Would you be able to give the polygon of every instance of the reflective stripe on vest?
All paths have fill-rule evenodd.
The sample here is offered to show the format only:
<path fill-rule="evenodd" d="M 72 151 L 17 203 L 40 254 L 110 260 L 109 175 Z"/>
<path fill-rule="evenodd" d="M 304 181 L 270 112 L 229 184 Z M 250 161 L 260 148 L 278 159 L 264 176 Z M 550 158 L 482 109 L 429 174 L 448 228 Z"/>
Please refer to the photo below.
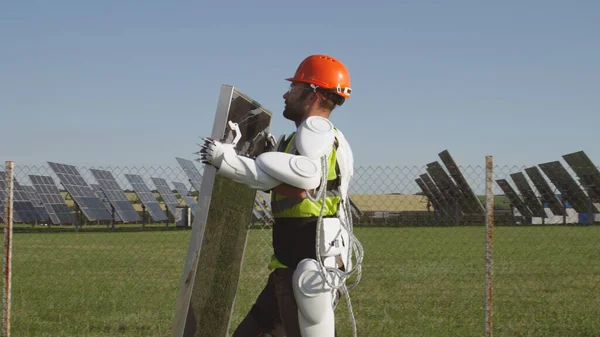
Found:
<path fill-rule="evenodd" d="M 274 218 L 288 218 L 311 217 L 318 217 L 321 211 L 322 200 L 319 200 L 316 204 L 307 198 L 303 199 L 292 197 L 279 196 L 274 191 L 271 200 L 271 206 Z M 336 214 L 338 205 L 341 199 L 335 185 L 337 182 L 336 162 L 337 146 L 334 146 L 328 159 L 327 194 L 325 200 L 325 206 L 323 212 L 323 216 L 332 216 Z M 295 132 L 287 143 L 283 152 L 291 153 L 296 150 L 292 146 L 296 134 Z"/>

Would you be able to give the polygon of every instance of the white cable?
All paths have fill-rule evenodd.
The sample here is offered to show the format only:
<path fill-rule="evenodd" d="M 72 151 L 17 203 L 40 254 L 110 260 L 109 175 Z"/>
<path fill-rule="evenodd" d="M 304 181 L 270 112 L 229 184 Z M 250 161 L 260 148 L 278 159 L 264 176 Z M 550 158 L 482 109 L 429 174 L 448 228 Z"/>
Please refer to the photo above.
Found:
<path fill-rule="evenodd" d="M 352 249 L 356 250 L 356 264 L 354 268 L 344 271 L 337 268 L 333 268 L 324 266 L 322 260 L 319 247 L 321 230 L 325 205 L 327 182 L 328 165 L 327 154 L 321 158 L 322 173 L 321 182 L 321 186 L 317 193 L 315 199 L 307 190 L 307 196 L 311 201 L 315 203 L 322 199 L 320 213 L 317 222 L 315 246 L 317 260 L 321 266 L 320 272 L 327 285 L 333 289 L 343 292 L 345 296 L 353 327 L 353 337 L 357 336 L 356 322 L 352 308 L 349 291 L 359 284 L 362 273 L 363 248 L 359 241 L 353 233 L 353 223 L 351 209 L 348 208 L 349 201 L 347 196 L 343 197 L 340 204 L 344 211 L 345 221 L 340 221 L 341 225 L 345 228 L 349 236 L 349 248 L 348 261 L 345 261 L 345 267 L 349 267 L 352 254 Z M 357 280 L 349 287 L 346 286 L 346 280 L 357 271 Z M 339 278 L 340 284 L 336 285 L 332 284 L 327 277 L 325 270 L 333 274 L 332 279 Z"/>

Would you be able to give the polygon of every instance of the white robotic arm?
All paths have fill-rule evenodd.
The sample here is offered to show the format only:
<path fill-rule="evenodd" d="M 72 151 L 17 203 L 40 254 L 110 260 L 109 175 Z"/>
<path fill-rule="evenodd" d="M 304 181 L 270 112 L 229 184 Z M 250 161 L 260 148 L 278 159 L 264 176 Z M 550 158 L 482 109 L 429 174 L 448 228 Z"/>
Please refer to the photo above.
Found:
<path fill-rule="evenodd" d="M 310 117 L 300 126 L 295 140 L 300 156 L 281 152 L 266 152 L 261 154 L 254 159 L 238 155 L 234 149 L 241 136 L 238 125 L 230 122 L 230 128 L 237 133 L 232 143 L 228 144 L 209 138 L 204 138 L 205 142 L 201 147 L 199 153 L 203 162 L 214 166 L 218 169 L 217 174 L 259 190 L 269 190 L 283 183 L 303 189 L 310 190 L 317 188 L 321 182 L 321 157 L 328 154 L 334 141 L 334 132 L 333 127 L 327 119 L 319 117 Z"/>

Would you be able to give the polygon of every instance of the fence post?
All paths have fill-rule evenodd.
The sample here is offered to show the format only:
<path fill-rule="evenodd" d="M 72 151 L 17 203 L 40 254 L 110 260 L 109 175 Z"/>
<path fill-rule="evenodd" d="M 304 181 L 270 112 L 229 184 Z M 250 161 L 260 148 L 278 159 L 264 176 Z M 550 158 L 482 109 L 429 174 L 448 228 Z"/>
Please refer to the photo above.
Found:
<path fill-rule="evenodd" d="M 493 317 L 493 253 L 494 214 L 494 213 L 493 172 L 493 156 L 486 156 L 485 191 L 486 189 L 486 247 L 485 260 L 486 264 L 485 269 L 485 285 L 486 291 L 485 302 L 485 337 L 492 337 Z"/>
<path fill-rule="evenodd" d="M 6 337 L 10 337 L 10 325 L 11 303 L 11 287 L 12 271 L 11 269 L 12 257 L 13 207 L 13 195 L 14 181 L 13 174 L 14 162 L 10 161 L 6 161 L 5 177 L 6 189 L 6 212 L 5 216 L 6 222 L 6 226 L 4 229 L 4 265 L 3 274 L 4 278 L 3 301 L 3 335 Z"/>

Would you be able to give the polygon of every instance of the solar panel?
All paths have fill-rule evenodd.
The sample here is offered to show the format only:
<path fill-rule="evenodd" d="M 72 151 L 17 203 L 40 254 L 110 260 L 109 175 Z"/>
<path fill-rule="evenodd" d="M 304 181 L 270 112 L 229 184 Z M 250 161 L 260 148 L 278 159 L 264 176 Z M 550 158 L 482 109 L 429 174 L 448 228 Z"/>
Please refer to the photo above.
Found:
<path fill-rule="evenodd" d="M 433 199 L 435 199 L 439 205 L 440 216 L 444 216 L 444 215 L 448 216 L 453 214 L 454 205 L 450 205 L 436 185 L 428 174 L 421 174 L 419 177 L 423 182 L 432 195 Z"/>
<path fill-rule="evenodd" d="M 544 163 L 538 165 L 555 186 L 561 193 L 563 195 L 564 199 L 568 201 L 576 212 L 581 213 L 591 212 L 598 213 L 598 210 L 582 189 L 580 187 L 559 161 L 555 161 Z"/>
<path fill-rule="evenodd" d="M 522 216 L 529 218 L 532 216 L 531 212 L 524 203 L 519 197 L 515 191 L 510 185 L 506 179 L 499 179 L 495 181 L 503 191 L 506 196 L 509 200 L 512 206 L 514 206 Z"/>
<path fill-rule="evenodd" d="M 586 189 L 591 199 L 595 202 L 600 202 L 600 171 L 585 153 L 584 151 L 579 151 L 562 156 L 565 160 L 579 178 L 581 183 Z"/>
<path fill-rule="evenodd" d="M 40 175 L 29 175 L 32 184 L 50 217 L 53 223 L 57 225 L 60 224 L 75 223 L 75 218 L 70 209 L 66 203 L 52 177 Z"/>
<path fill-rule="evenodd" d="M 541 197 L 542 201 L 548 203 L 548 205 L 553 214 L 562 216 L 566 215 L 565 210 L 561 202 L 553 191 L 536 166 L 525 168 L 525 171 L 538 191 Z"/>
<path fill-rule="evenodd" d="M 435 198 L 429 189 L 425 184 L 421 178 L 416 178 L 415 181 L 423 193 L 431 203 L 431 206 L 433 206 L 433 210 L 436 214 L 441 215 L 443 214 L 442 206 L 439 201 L 439 200 Z"/>
<path fill-rule="evenodd" d="M 192 210 L 194 212 L 197 205 L 197 203 L 193 196 L 190 193 L 190 192 L 184 184 L 180 182 L 177 182 L 173 181 L 172 183 L 175 188 L 180 195 L 181 195 L 185 202 L 187 206 L 189 206 Z"/>
<path fill-rule="evenodd" d="M 257 191 L 256 202 L 256 203 L 259 207 L 267 219 L 267 220 L 274 221 L 274 219 L 271 211 L 268 205 L 270 205 L 270 196 L 265 193 L 261 191 Z"/>
<path fill-rule="evenodd" d="M 89 169 L 95 178 L 102 191 L 114 208 L 120 219 L 124 222 L 139 222 L 141 219 L 137 211 L 133 207 L 132 203 L 127 197 L 110 171 L 97 169 Z"/>
<path fill-rule="evenodd" d="M 51 162 L 47 163 L 58 177 L 64 187 L 71 196 L 89 221 L 104 220 L 112 220 L 111 214 L 107 211 L 105 206 L 95 194 L 91 187 L 88 185 L 80 174 L 75 166 Z"/>
<path fill-rule="evenodd" d="M 184 330 L 194 334 L 196 330 L 207 336 L 227 336 L 227 329 L 238 283 L 248 228 L 252 221 L 257 192 L 243 185 L 216 175 L 215 167 L 205 166 L 198 201 L 199 207 L 193 224 L 186 262 L 182 275 L 176 309 L 175 319 L 172 326 L 173 335 L 183 335 Z M 238 123 L 242 136 L 235 148 L 239 154 L 252 158 L 265 151 L 265 131 L 268 131 L 272 114 L 249 97 L 241 93 L 231 86 L 222 86 L 211 137 L 231 142 L 233 137 L 228 121 Z"/>
<path fill-rule="evenodd" d="M 13 222 L 31 223 L 39 221 L 43 221 L 26 192 L 16 180 L 13 176 Z M 4 171 L 0 171 L 0 196 L 2 200 L 6 200 L 6 177 Z M 5 206 L 3 206 L 2 213 L 4 219 L 5 210 Z"/>
<path fill-rule="evenodd" d="M 533 216 L 545 218 L 547 215 L 542 204 L 540 202 L 532 188 L 529 184 L 525 176 L 521 171 L 516 173 L 510 174 L 510 176 L 523 197 L 523 200 L 531 212 Z"/>
<path fill-rule="evenodd" d="M 174 218 L 177 218 L 177 208 L 180 204 L 177 198 L 173 193 L 166 180 L 162 178 L 151 177 L 151 179 L 168 209 L 170 211 Z"/>
<path fill-rule="evenodd" d="M 51 219 L 48 213 L 37 192 L 33 186 L 25 185 L 21 185 L 21 186 L 31 201 L 35 209 L 40 217 L 42 221 L 46 222 L 51 221 Z"/>
<path fill-rule="evenodd" d="M 161 207 L 157 200 L 140 175 L 125 174 L 126 179 L 128 180 L 139 199 L 154 221 L 161 221 L 168 220 L 168 217 L 166 213 Z"/>
<path fill-rule="evenodd" d="M 176 156 L 176 159 L 186 174 L 192 186 L 196 191 L 200 191 L 201 188 L 202 176 L 200 172 L 191 160 L 184 159 Z"/>
<path fill-rule="evenodd" d="M 90 186 L 93 190 L 95 194 L 102 202 L 106 208 L 108 212 L 112 215 L 113 214 L 113 210 L 111 204 L 106 195 L 99 184 L 90 184 Z M 117 221 L 122 221 L 115 209 L 114 216 L 114 220 Z"/>
<path fill-rule="evenodd" d="M 473 191 L 464 177 L 448 150 L 444 150 L 438 154 L 442 160 L 451 176 L 454 180 L 464 199 L 466 208 L 466 213 L 477 213 L 481 214 L 485 213 L 485 209 L 482 204 Z"/>
<path fill-rule="evenodd" d="M 451 213 L 455 213 L 457 211 L 462 209 L 469 208 L 465 204 L 459 189 L 454 183 L 438 162 L 432 162 L 427 164 L 426 170 L 433 181 L 436 185 L 451 209 Z"/>

